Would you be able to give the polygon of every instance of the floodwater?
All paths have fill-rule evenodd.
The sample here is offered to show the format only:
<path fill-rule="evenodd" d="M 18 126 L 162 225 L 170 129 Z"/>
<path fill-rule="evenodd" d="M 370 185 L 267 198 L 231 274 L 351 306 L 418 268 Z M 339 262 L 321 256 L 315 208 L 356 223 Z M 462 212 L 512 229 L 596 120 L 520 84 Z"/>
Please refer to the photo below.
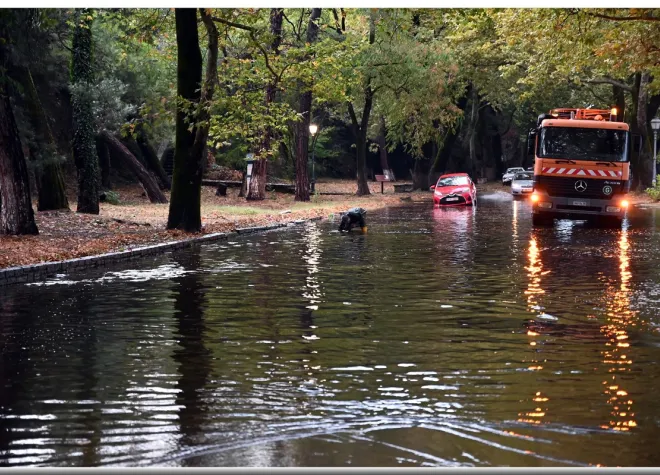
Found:
<path fill-rule="evenodd" d="M 389 209 L 368 215 L 369 234 L 340 235 L 328 221 L 210 244 L 104 269 L 62 275 L 43 282 L 0 289 L 0 465 L 89 466 L 587 466 L 660 466 L 660 363 L 660 211 L 636 211 L 620 230 L 594 228 L 578 222 L 561 221 L 552 228 L 532 229 L 529 204 L 501 194 L 481 196 L 478 209 L 434 209 L 428 204 Z"/>

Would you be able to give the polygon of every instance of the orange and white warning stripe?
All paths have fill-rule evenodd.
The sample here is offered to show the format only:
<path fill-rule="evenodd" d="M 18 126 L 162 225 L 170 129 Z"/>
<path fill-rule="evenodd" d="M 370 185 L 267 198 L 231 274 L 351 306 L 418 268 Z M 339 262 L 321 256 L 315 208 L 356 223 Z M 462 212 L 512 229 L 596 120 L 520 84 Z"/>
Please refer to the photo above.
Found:
<path fill-rule="evenodd" d="M 623 175 L 622 170 L 598 170 L 575 168 L 544 167 L 542 170 L 543 174 L 556 175 L 588 176 L 599 177 L 622 177 Z"/>

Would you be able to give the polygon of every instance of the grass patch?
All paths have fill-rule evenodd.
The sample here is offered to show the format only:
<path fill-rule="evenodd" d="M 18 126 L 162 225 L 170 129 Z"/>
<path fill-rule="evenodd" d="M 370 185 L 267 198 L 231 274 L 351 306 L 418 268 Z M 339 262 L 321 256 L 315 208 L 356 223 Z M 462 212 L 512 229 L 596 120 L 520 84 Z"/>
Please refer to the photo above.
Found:
<path fill-rule="evenodd" d="M 239 206 L 216 206 L 212 208 L 212 211 L 232 215 L 256 215 L 272 213 L 274 210 L 263 208 L 259 208 Z"/>

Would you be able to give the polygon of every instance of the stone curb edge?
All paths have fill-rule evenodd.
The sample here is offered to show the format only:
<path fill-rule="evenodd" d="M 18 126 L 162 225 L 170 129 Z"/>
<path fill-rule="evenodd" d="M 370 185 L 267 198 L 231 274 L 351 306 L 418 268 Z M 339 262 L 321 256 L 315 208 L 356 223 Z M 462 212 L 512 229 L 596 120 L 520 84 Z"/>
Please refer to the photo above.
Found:
<path fill-rule="evenodd" d="M 177 241 L 168 242 L 141 247 L 128 250 L 108 253 L 55 262 L 51 262 L 0 269 L 0 289 L 4 286 L 19 283 L 31 282 L 42 279 L 60 272 L 96 267 L 174 250 L 186 248 L 193 245 L 227 239 L 233 236 L 262 232 L 270 230 L 298 225 L 323 219 L 322 215 L 308 219 L 303 219 L 263 226 L 239 228 L 231 232 L 213 233 Z"/>

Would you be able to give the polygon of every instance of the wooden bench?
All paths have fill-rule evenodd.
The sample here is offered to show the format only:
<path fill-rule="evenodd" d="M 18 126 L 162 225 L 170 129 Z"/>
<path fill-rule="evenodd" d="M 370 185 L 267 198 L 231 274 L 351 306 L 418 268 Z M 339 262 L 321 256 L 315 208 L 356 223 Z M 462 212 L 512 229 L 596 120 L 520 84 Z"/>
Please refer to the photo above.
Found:
<path fill-rule="evenodd" d="M 217 187 L 216 195 L 221 196 L 226 196 L 226 191 L 227 187 L 238 188 L 242 187 L 242 181 L 222 180 L 202 179 L 202 186 L 210 186 Z M 295 194 L 295 185 L 286 183 L 266 183 L 266 190 L 292 194 Z"/>
<path fill-rule="evenodd" d="M 397 193 L 401 193 L 412 192 L 413 190 L 413 185 L 411 184 L 395 184 L 394 187 L 394 192 Z"/>

